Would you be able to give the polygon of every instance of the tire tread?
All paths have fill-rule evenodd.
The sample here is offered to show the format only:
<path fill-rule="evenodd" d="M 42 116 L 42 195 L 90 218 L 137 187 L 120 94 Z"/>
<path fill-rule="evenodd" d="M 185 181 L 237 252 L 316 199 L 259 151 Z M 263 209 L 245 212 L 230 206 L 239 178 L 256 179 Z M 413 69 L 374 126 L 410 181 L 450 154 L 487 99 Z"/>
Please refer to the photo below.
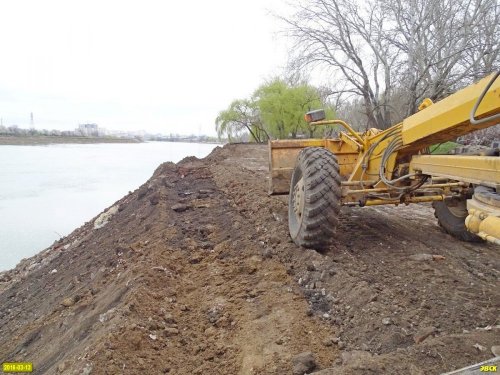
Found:
<path fill-rule="evenodd" d="M 341 180 L 339 172 L 339 167 L 336 156 L 326 149 L 317 147 L 310 147 L 302 150 L 299 155 L 297 161 L 297 166 L 303 169 L 303 173 L 305 186 L 307 192 L 306 197 L 306 202 L 302 219 L 301 227 L 294 241 L 298 245 L 309 248 L 322 249 L 330 244 L 339 221 L 338 217 L 341 206 Z"/>

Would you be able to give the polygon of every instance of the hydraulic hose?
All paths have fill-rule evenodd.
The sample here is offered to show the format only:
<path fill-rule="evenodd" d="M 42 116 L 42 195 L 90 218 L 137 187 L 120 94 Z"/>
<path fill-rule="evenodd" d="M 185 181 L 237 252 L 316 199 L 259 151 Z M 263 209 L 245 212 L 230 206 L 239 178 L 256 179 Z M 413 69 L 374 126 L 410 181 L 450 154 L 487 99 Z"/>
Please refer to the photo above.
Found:
<path fill-rule="evenodd" d="M 498 120 L 500 120 L 500 113 L 480 119 L 476 119 L 475 116 L 477 110 L 489 89 L 499 76 L 500 74 L 500 70 L 496 72 L 496 73 L 488 84 L 482 92 L 475 104 L 470 114 L 470 121 L 471 125 L 480 125 L 486 122 Z"/>

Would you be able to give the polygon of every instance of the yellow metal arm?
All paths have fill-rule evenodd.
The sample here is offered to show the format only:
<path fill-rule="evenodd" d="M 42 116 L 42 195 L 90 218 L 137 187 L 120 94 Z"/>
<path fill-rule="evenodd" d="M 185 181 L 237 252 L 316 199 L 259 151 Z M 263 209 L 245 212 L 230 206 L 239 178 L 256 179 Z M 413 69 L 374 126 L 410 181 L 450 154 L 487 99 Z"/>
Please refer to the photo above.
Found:
<path fill-rule="evenodd" d="M 359 143 L 360 147 L 364 150 L 366 145 L 364 139 L 360 136 L 358 132 L 354 131 L 354 129 L 348 124 L 344 121 L 337 119 L 333 119 L 335 120 L 325 120 L 313 122 L 310 123 L 310 125 L 318 126 L 323 125 L 340 125 L 344 127 Z"/>
<path fill-rule="evenodd" d="M 402 137 L 404 145 L 417 150 L 442 142 L 452 140 L 458 137 L 499 123 L 496 117 L 500 112 L 500 79 L 493 80 L 497 75 L 493 74 L 477 82 L 436 103 L 428 105 L 422 110 L 403 120 Z M 487 120 L 477 125 L 472 125 L 470 121 L 471 110 L 478 101 L 482 94 L 481 104 L 477 108 L 476 115 L 477 119 L 483 119 Z M 489 89 L 482 96 L 484 89 L 489 85 Z"/>

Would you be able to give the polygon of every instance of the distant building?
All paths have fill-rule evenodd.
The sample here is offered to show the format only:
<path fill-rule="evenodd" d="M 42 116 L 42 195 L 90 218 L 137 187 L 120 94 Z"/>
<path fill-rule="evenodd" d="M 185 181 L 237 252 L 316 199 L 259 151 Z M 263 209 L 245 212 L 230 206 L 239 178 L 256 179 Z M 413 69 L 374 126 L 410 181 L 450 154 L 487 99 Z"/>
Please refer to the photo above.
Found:
<path fill-rule="evenodd" d="M 99 128 L 97 124 L 80 124 L 78 128 L 78 129 L 83 136 L 99 136 Z"/>

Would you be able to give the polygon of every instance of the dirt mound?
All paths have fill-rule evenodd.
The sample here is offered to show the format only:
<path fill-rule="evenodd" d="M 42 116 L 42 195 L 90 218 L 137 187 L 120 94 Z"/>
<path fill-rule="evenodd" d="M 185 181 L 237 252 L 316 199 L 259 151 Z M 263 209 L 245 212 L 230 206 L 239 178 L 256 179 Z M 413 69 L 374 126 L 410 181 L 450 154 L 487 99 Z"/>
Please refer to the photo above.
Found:
<path fill-rule="evenodd" d="M 326 373 L 435 373 L 455 369 L 492 357 L 490 347 L 498 344 L 500 294 L 498 249 L 486 244 L 466 244 L 455 240 L 437 228 L 430 207 L 344 209 L 336 243 L 323 253 L 297 248 L 288 238 L 286 198 L 267 196 L 267 147 L 255 145 L 234 145 L 216 149 L 206 159 L 187 158 L 178 164 L 166 163 L 159 167 L 150 180 L 97 217 L 37 256 L 23 261 L 13 270 L 0 274 L 0 360 L 34 362 L 36 373 L 87 374 L 162 374 L 269 374 L 302 373 L 301 367 Z M 307 366 L 299 361 L 307 357 Z"/>

